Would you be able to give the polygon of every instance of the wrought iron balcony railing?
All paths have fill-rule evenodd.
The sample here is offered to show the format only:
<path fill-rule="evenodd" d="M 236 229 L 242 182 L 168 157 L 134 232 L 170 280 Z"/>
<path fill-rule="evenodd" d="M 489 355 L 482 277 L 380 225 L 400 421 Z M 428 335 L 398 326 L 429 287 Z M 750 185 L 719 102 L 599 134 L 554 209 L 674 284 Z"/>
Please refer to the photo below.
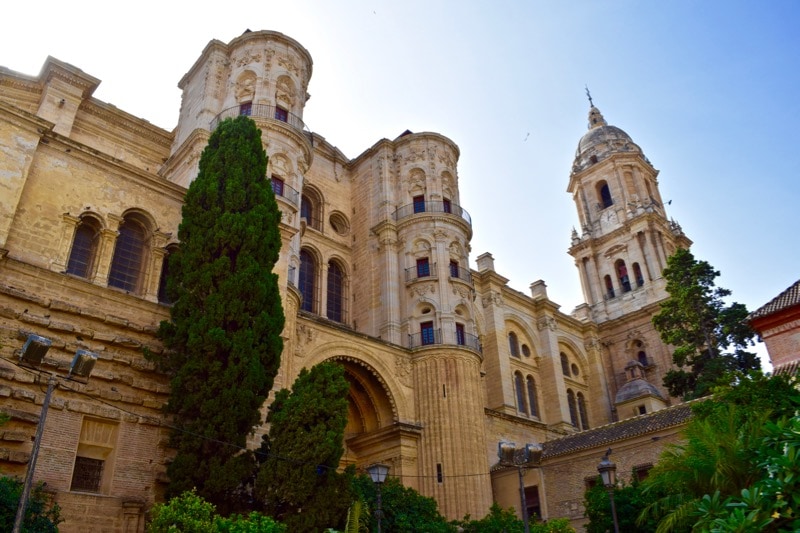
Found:
<path fill-rule="evenodd" d="M 418 333 L 408 335 L 409 348 L 416 348 L 421 346 L 436 345 L 442 345 L 442 334 L 441 329 L 428 329 Z"/>
<path fill-rule="evenodd" d="M 300 197 L 300 193 L 296 190 L 290 186 L 281 181 L 277 182 L 273 180 L 272 183 L 272 188 L 274 192 L 276 197 L 282 197 L 284 198 L 294 205 L 297 206 Z"/>
<path fill-rule="evenodd" d="M 458 266 L 458 267 L 451 266 L 449 270 L 449 275 L 451 279 L 458 279 L 472 285 L 472 278 L 471 273 L 469 269 Z"/>
<path fill-rule="evenodd" d="M 229 108 L 219 113 L 212 121 L 210 125 L 211 131 L 215 130 L 221 121 L 228 118 L 244 115 L 256 118 L 264 118 L 276 120 L 287 123 L 308 138 L 309 142 L 313 143 L 313 137 L 311 132 L 300 117 L 288 111 L 281 107 L 267 104 L 249 104 L 249 103 Z"/>
<path fill-rule="evenodd" d="M 436 263 L 419 265 L 405 269 L 406 282 L 410 282 L 419 279 L 428 279 L 433 280 L 438 279 L 438 273 L 436 267 Z"/>
<path fill-rule="evenodd" d="M 395 221 L 399 221 L 409 216 L 424 213 L 442 213 L 455 215 L 463 219 L 471 226 L 471 217 L 467 211 L 458 205 L 448 201 L 434 201 L 426 200 L 422 202 L 416 202 L 400 207 L 395 211 L 393 216 Z"/>
<path fill-rule="evenodd" d="M 456 344 L 470 348 L 479 353 L 482 353 L 482 347 L 477 336 L 468 333 L 460 334 L 456 331 Z"/>

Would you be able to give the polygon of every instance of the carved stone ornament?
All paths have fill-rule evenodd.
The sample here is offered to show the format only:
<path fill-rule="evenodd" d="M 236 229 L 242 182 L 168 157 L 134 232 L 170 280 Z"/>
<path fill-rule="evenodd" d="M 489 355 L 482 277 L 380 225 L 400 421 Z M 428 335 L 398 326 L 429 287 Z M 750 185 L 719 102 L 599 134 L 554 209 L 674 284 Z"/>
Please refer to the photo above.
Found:
<path fill-rule="evenodd" d="M 556 331 L 557 327 L 557 321 L 552 317 L 542 317 L 537 320 L 537 327 L 540 332 L 546 328 L 552 331 Z"/>
<path fill-rule="evenodd" d="M 595 352 L 599 352 L 601 346 L 597 339 L 589 339 L 584 343 L 584 347 L 586 351 L 590 353 Z"/>
<path fill-rule="evenodd" d="M 254 76 L 243 76 L 236 84 L 235 95 L 238 102 L 245 102 L 250 101 L 253 99 L 255 91 L 255 85 L 256 81 Z"/>
<path fill-rule="evenodd" d="M 428 283 L 424 284 L 418 284 L 411 288 L 410 293 L 411 298 L 415 294 L 419 296 L 423 296 L 428 293 L 435 294 L 435 285 L 432 283 Z"/>
<path fill-rule="evenodd" d="M 471 290 L 465 287 L 458 285 L 453 285 L 453 293 L 468 301 L 470 296 Z"/>
<path fill-rule="evenodd" d="M 284 67 L 287 71 L 291 72 L 297 76 L 300 72 L 300 70 L 296 63 L 290 58 L 283 56 L 278 56 L 278 65 Z"/>
<path fill-rule="evenodd" d="M 402 384 L 408 387 L 412 385 L 411 375 L 412 371 L 412 365 L 406 356 L 397 355 L 395 358 L 395 375 Z"/>
<path fill-rule="evenodd" d="M 242 55 L 235 63 L 238 67 L 242 67 L 249 64 L 256 63 L 261 63 L 261 53 L 254 50 L 245 50 Z"/>
<path fill-rule="evenodd" d="M 491 305 L 500 306 L 500 307 L 504 305 L 504 301 L 501 295 L 495 292 L 492 292 L 482 297 L 482 306 L 485 308 L 491 306 Z"/>
<path fill-rule="evenodd" d="M 448 149 L 444 154 L 440 154 L 438 157 L 439 162 L 445 166 L 449 168 L 454 168 L 455 164 Z"/>
<path fill-rule="evenodd" d="M 305 355 L 303 348 L 308 344 L 313 342 L 315 334 L 314 330 L 303 324 L 297 324 L 297 330 L 295 352 L 296 355 L 301 357 Z"/>
<path fill-rule="evenodd" d="M 411 150 L 409 154 L 404 157 L 404 161 L 408 163 L 418 161 L 424 161 L 426 155 L 424 150 Z"/>

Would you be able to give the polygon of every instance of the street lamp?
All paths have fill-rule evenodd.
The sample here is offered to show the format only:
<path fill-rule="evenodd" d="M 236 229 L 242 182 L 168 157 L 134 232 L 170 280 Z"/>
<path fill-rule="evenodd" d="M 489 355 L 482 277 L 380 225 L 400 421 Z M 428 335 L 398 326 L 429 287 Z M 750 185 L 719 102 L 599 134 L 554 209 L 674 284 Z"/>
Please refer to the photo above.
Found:
<path fill-rule="evenodd" d="M 382 502 L 381 497 L 381 488 L 387 476 L 390 467 L 388 465 L 380 463 L 376 463 L 367 467 L 367 470 L 373 482 L 377 487 L 377 504 L 375 513 L 377 520 L 377 526 L 378 533 L 381 533 L 381 525 L 382 511 L 381 506 Z"/>
<path fill-rule="evenodd" d="M 611 452 L 610 447 L 599 464 L 598 463 L 597 469 L 600 474 L 603 484 L 607 491 L 609 496 L 615 533 L 619 533 L 619 529 L 614 497 L 614 489 L 616 485 L 616 465 L 608 459 Z"/>
<path fill-rule="evenodd" d="M 52 395 L 57 382 L 56 374 L 49 374 L 46 393 L 42 406 L 26 475 L 23 486 L 12 532 L 20 533 L 24 519 L 29 496 L 32 485 L 42 437 Z M 51 344 L 50 340 L 40 336 L 31 334 L 26 341 L 20 353 L 20 363 L 35 367 L 41 364 Z M 68 378 L 73 380 L 76 376 L 87 380 L 97 359 L 97 355 L 86 350 L 78 349 L 71 364 Z"/>
<path fill-rule="evenodd" d="M 503 466 L 517 467 L 519 479 L 519 487 L 523 521 L 525 533 L 530 533 L 527 505 L 524 483 L 524 472 L 526 468 L 531 467 L 535 468 L 540 465 L 543 451 L 542 445 L 537 443 L 533 444 L 529 443 L 525 445 L 522 449 L 516 450 L 516 443 L 504 442 L 498 442 L 498 451 L 499 463 Z"/>

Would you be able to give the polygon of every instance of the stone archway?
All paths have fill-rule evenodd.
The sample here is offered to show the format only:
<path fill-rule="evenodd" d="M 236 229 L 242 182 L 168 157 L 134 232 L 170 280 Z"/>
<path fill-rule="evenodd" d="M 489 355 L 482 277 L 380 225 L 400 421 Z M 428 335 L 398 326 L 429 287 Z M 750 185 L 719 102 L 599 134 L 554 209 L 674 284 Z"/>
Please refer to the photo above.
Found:
<path fill-rule="evenodd" d="M 342 466 L 354 465 L 358 468 L 363 468 L 372 463 L 380 461 L 391 464 L 394 475 L 411 474 L 410 468 L 415 468 L 417 456 L 417 444 L 422 428 L 400 422 L 395 401 L 386 383 L 375 368 L 362 360 L 349 356 L 336 356 L 329 359 L 343 365 L 350 388 L 348 399 L 348 420 L 344 438 L 345 452 L 341 461 Z"/>

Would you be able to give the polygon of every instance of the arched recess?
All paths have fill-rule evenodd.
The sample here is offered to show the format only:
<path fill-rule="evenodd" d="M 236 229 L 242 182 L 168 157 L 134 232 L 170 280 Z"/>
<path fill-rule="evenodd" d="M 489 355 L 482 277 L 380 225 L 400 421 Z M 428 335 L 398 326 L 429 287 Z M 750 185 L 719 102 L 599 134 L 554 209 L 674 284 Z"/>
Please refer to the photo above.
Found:
<path fill-rule="evenodd" d="M 391 458 L 400 456 L 402 450 L 407 444 L 409 435 L 418 439 L 422 430 L 407 424 L 401 424 L 397 400 L 390 386 L 374 366 L 357 357 L 349 355 L 336 355 L 325 359 L 343 365 L 346 379 L 350 385 L 348 396 L 348 419 L 344 437 L 345 452 L 341 461 L 343 466 L 353 464 L 359 467 L 363 467 L 377 460 L 387 461 Z"/>
<path fill-rule="evenodd" d="M 536 356 L 538 353 L 538 339 L 531 328 L 523 321 L 512 315 L 505 315 L 505 322 L 506 335 L 505 339 L 506 347 L 510 350 L 510 346 L 508 337 L 508 333 L 515 332 L 519 346 L 519 353 L 523 356 L 521 359 L 528 364 L 537 365 Z M 527 346 L 528 355 L 524 356 L 522 347 Z"/>
<path fill-rule="evenodd" d="M 570 371 L 568 376 L 577 381 L 586 383 L 589 369 L 589 362 L 583 351 L 569 338 L 560 337 L 558 340 L 559 352 L 565 354 L 567 358 Z M 578 373 L 574 372 L 575 368 L 572 367 L 577 367 Z"/>

